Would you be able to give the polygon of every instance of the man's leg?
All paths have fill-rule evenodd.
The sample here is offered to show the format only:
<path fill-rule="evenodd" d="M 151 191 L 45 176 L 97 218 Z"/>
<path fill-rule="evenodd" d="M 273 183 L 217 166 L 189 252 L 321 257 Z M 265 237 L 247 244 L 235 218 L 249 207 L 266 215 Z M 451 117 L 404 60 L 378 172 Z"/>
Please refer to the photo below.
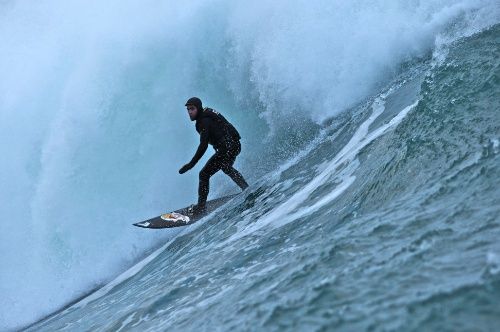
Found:
<path fill-rule="evenodd" d="M 236 170 L 233 166 L 236 158 L 238 154 L 239 154 L 241 150 L 241 146 L 238 141 L 234 150 L 230 150 L 225 156 L 222 160 L 221 168 L 225 174 L 231 177 L 232 180 L 244 191 L 248 186 L 247 182 L 246 182 L 241 173 Z"/>
<path fill-rule="evenodd" d="M 243 190 L 247 188 L 248 186 L 247 182 L 245 180 L 241 174 L 235 168 L 230 165 L 225 165 L 222 169 L 224 173 L 231 177 L 232 180 Z"/>
<path fill-rule="evenodd" d="M 205 207 L 209 191 L 209 183 L 210 177 L 220 170 L 222 165 L 221 156 L 217 153 L 208 160 L 206 164 L 202 169 L 199 174 L 198 202 L 198 209 L 204 209 Z"/>

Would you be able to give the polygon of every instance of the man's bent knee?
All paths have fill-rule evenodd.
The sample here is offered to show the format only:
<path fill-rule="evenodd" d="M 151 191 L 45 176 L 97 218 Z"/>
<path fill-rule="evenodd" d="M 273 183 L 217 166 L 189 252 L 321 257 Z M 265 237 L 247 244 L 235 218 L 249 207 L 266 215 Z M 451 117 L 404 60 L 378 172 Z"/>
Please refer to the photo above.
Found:
<path fill-rule="evenodd" d="M 225 166 L 220 169 L 224 172 L 224 173 L 229 175 L 230 174 L 233 172 L 233 167 L 230 165 L 225 165 Z"/>

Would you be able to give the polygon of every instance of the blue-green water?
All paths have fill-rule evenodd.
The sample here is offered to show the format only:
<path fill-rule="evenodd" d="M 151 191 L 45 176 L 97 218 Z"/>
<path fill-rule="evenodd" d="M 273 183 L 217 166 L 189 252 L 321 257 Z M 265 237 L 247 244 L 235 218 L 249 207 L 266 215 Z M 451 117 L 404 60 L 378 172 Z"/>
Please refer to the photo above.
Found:
<path fill-rule="evenodd" d="M 34 331 L 67 329 L 72 330 L 233 330 L 458 331 L 495 331 L 500 321 L 500 71 L 500 25 L 452 43 L 445 57 L 438 61 L 425 61 L 412 65 L 379 94 L 325 123 L 317 137 L 294 159 L 255 183 L 250 190 L 198 224 L 183 231 L 142 264 L 109 287 L 30 329 Z"/>
<path fill-rule="evenodd" d="M 494 0 L 354 1 L 202 1 L 183 3 L 172 1 L 79 1 L 0 1 L 0 156 L 0 330 L 42 331 L 291 331 L 496 331 L 500 323 L 500 156 L 500 8 Z M 192 157 L 199 139 L 182 105 L 193 94 L 222 113 L 241 131 L 243 149 L 235 164 L 252 186 L 210 216 L 186 228 L 160 230 L 139 229 L 131 224 L 196 202 L 198 172 L 212 151 L 190 172 L 179 176 L 178 169 Z M 210 199 L 235 192 L 238 188 L 221 173 L 212 177 Z"/>

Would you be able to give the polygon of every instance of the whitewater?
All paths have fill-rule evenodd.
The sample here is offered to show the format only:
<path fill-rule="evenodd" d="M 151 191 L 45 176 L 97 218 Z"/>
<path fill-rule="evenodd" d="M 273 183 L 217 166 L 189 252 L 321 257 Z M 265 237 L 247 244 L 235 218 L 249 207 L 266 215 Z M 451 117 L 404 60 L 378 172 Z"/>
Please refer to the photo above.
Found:
<path fill-rule="evenodd" d="M 500 323 L 500 8 L 495 0 L 431 1 L 193 1 L 181 4 L 173 1 L 41 1 L 4 1 L 0 3 L 0 156 L 0 331 L 42 331 L 214 331 L 300 330 L 381 331 L 494 331 Z M 131 224 L 196 202 L 198 172 L 212 153 L 210 149 L 194 169 L 180 176 L 177 170 L 193 156 L 199 139 L 183 105 L 191 96 L 199 96 L 206 105 L 219 111 L 235 125 L 242 137 L 242 151 L 235 164 L 251 185 L 246 191 L 195 224 L 177 229 L 152 230 L 135 228 Z M 210 199 L 239 191 L 235 184 L 221 172 L 212 177 Z"/>

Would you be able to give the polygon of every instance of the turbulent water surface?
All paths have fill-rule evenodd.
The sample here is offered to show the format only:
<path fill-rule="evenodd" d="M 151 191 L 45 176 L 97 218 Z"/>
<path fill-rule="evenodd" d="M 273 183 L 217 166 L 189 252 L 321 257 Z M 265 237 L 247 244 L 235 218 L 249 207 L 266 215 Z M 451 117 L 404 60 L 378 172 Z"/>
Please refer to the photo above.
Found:
<path fill-rule="evenodd" d="M 389 2 L 308 4 L 283 2 L 242 5 L 215 1 L 182 6 L 168 3 L 151 10 L 129 4 L 116 11 L 95 3 L 101 15 L 83 7 L 61 6 L 49 1 L 28 9 L 23 2 L 2 4 L 1 38 L 17 52 L 1 56 L 8 78 L 0 82 L 10 92 L 1 97 L 3 149 L 13 160 L 0 168 L 6 190 L 2 189 L 1 328 L 37 331 L 275 330 L 418 331 L 469 330 L 494 331 L 500 323 L 500 18 L 495 1 L 426 2 L 404 5 Z M 243 135 L 243 152 L 236 165 L 253 185 L 229 203 L 192 226 L 171 230 L 136 229 L 129 224 L 189 203 L 196 198 L 196 170 L 183 177 L 175 173 L 196 148 L 196 135 L 183 110 L 183 100 L 196 93 L 235 123 Z M 235 186 L 219 174 L 213 180 L 211 198 L 235 190 Z M 34 54 L 18 44 L 20 38 L 41 54 L 38 63 L 19 64 Z M 203 29 L 190 23 L 210 14 L 212 22 Z M 24 124 L 28 134 L 8 142 Z M 18 82 L 19 66 L 27 69 L 24 83 Z M 136 12 L 149 18 L 145 22 L 132 15 Z M 36 30 L 44 39 L 30 39 Z M 33 26 L 22 26 L 30 16 Z M 63 33 L 55 28 L 71 26 Z"/>

